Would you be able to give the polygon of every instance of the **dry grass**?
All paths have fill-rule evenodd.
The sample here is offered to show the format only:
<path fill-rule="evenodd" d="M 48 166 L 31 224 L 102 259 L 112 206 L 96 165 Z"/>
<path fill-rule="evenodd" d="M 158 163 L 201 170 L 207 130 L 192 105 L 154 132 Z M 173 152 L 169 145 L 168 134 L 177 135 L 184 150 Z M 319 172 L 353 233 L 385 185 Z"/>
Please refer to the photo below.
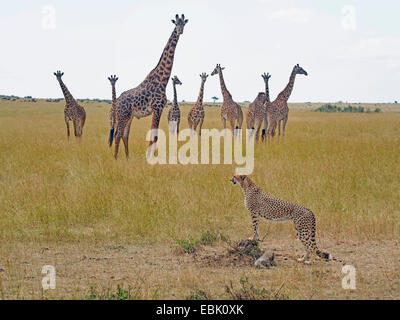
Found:
<path fill-rule="evenodd" d="M 145 159 L 146 146 L 145 135 L 150 126 L 150 117 L 133 122 L 130 141 L 131 159 L 127 162 L 122 155 L 116 163 L 107 145 L 108 125 L 107 116 L 109 105 L 97 103 L 86 104 L 88 119 L 82 140 L 77 142 L 73 137 L 68 143 L 62 112 L 64 103 L 25 103 L 0 101 L 0 113 L 0 265 L 4 270 L 0 289 L 5 298 L 41 298 L 40 281 L 32 280 L 40 276 L 39 263 L 47 264 L 40 248 L 51 247 L 57 253 L 56 261 L 71 278 L 50 294 L 55 298 L 82 298 L 87 296 L 91 281 L 87 278 L 77 293 L 72 290 L 77 284 L 79 272 L 69 265 L 67 251 L 71 250 L 73 257 L 115 246 L 142 248 L 157 261 L 157 252 L 171 262 L 152 267 L 145 263 L 137 266 L 136 273 L 143 276 L 140 297 L 183 298 L 191 294 L 189 289 L 203 284 L 209 297 L 218 298 L 224 296 L 221 292 L 230 279 L 236 282 L 244 274 L 249 274 L 264 285 L 279 287 L 281 280 L 294 281 L 284 292 L 291 298 L 356 298 L 399 297 L 398 268 L 398 250 L 384 275 L 378 272 L 374 276 L 379 286 L 370 296 L 366 291 L 350 294 L 340 288 L 340 269 L 332 279 L 324 283 L 324 277 L 313 277 L 311 270 L 295 264 L 266 272 L 250 269 L 201 269 L 190 260 L 181 273 L 173 265 L 181 260 L 171 246 L 179 239 L 199 237 L 201 230 L 221 231 L 233 239 L 242 239 L 251 236 L 251 223 L 243 204 L 243 197 L 239 189 L 232 187 L 228 180 L 234 172 L 235 165 L 149 166 Z M 361 248 L 351 246 L 351 250 L 369 250 L 369 241 L 395 249 L 400 232 L 400 113 L 364 114 L 324 114 L 295 109 L 290 115 L 285 143 L 257 146 L 253 179 L 266 190 L 279 197 L 306 205 L 316 214 L 318 231 L 317 236 L 322 248 L 329 243 L 332 252 L 340 243 L 344 255 L 349 243 L 359 243 Z M 289 252 L 294 239 L 293 225 L 262 222 L 260 234 L 268 233 L 268 240 L 284 239 Z M 93 284 L 105 287 L 115 285 L 99 276 L 103 265 L 82 264 L 83 274 L 94 274 Z M 221 127 L 218 108 L 208 108 L 206 112 L 205 128 Z M 144 274 L 150 268 L 155 279 L 159 275 L 178 280 L 173 284 L 169 281 L 155 281 Z M 121 281 L 136 285 L 132 275 L 121 274 Z M 189 107 L 183 107 L 182 128 L 187 127 L 186 118 Z M 318 287 L 329 288 L 334 280 L 336 284 L 329 294 Z M 167 131 L 166 111 L 163 113 L 162 128 Z M 24 269 L 23 260 L 30 266 Z M 310 287 L 308 280 L 316 284 Z"/>

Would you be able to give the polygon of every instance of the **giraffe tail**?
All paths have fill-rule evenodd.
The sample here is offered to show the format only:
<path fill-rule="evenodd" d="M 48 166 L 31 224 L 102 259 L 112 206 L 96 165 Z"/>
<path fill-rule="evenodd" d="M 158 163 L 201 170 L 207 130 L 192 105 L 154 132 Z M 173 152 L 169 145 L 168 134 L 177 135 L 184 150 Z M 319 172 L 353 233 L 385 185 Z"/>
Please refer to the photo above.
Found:
<path fill-rule="evenodd" d="M 111 147 L 114 139 L 114 128 L 113 126 L 110 130 L 109 139 L 109 147 Z"/>

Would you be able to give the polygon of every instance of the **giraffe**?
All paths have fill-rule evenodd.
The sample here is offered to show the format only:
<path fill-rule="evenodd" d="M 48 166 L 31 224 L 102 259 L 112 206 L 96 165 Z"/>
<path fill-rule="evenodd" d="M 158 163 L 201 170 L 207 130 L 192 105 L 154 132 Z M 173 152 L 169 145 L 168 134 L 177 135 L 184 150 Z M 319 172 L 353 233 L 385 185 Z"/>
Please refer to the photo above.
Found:
<path fill-rule="evenodd" d="M 236 129 L 241 129 L 243 120 L 243 113 L 240 105 L 234 102 L 230 93 L 227 89 L 224 80 L 222 71 L 226 68 L 220 66 L 218 63 L 215 68 L 211 74 L 213 76 L 217 74 L 219 75 L 221 90 L 223 97 L 223 103 L 221 109 L 221 118 L 223 125 L 224 129 L 226 129 L 226 121 L 228 120 L 231 125 L 233 135 L 235 130 Z M 235 128 L 236 121 L 238 121 L 238 126 Z"/>
<path fill-rule="evenodd" d="M 266 101 L 266 95 L 264 92 L 260 92 L 256 98 L 249 106 L 247 114 L 247 130 L 251 130 L 252 134 L 248 138 L 252 137 L 254 131 L 256 128 L 256 141 L 260 140 L 259 139 L 259 134 L 261 126 L 265 119 L 264 114 L 264 113 L 259 111 L 263 109 L 263 108 Z"/>
<path fill-rule="evenodd" d="M 115 110 L 116 94 L 115 85 L 117 81 L 119 78 L 115 76 L 117 75 L 112 75 L 107 79 L 110 81 L 112 89 L 112 106 L 109 113 L 110 123 L 111 129 L 109 141 L 109 147 L 113 146 L 112 145 L 112 141 L 111 137 L 114 133 L 115 117 Z"/>
<path fill-rule="evenodd" d="M 177 78 L 179 77 L 175 76 L 172 79 L 173 88 L 174 94 L 173 107 L 169 110 L 168 117 L 168 121 L 171 133 L 174 134 L 176 129 L 177 134 L 179 134 L 179 129 L 181 114 L 178 103 L 177 98 L 176 84 L 177 85 L 182 85 L 182 82 Z"/>
<path fill-rule="evenodd" d="M 271 102 L 270 98 L 269 89 L 269 80 L 271 77 L 271 76 L 268 72 L 266 75 L 265 71 L 263 75 L 262 73 L 262 77 L 265 83 L 266 102 L 266 103 L 270 103 Z M 266 133 L 268 125 L 267 113 L 265 113 L 265 118 L 264 122 L 265 122 L 264 128 L 262 131 L 262 140 L 264 140 Z"/>
<path fill-rule="evenodd" d="M 83 132 L 83 128 L 85 123 L 86 117 L 86 113 L 84 108 L 78 104 L 76 100 L 75 100 L 62 80 L 63 72 L 58 71 L 54 73 L 59 83 L 66 101 L 66 105 L 64 109 L 64 117 L 67 129 L 67 137 L 70 138 L 70 132 L 69 121 L 73 122 L 74 129 L 74 133 L 75 137 L 81 137 Z"/>
<path fill-rule="evenodd" d="M 115 103 L 116 118 L 115 129 L 115 147 L 114 156 L 117 160 L 119 146 L 121 138 L 123 139 L 126 157 L 129 158 L 129 154 L 128 143 L 131 123 L 134 117 L 139 119 L 147 116 L 152 115 L 152 122 L 151 127 L 153 130 L 149 146 L 148 153 L 155 148 L 158 137 L 157 133 L 162 112 L 167 102 L 166 93 L 166 88 L 171 74 L 176 46 L 180 36 L 184 32 L 184 27 L 188 21 L 182 13 L 181 18 L 177 14 L 175 20 L 171 20 L 175 27 L 164 49 L 157 65 L 148 75 L 141 84 L 135 88 L 122 93 Z M 112 141 L 114 137 L 110 130 L 110 140 Z"/>
<path fill-rule="evenodd" d="M 271 137 L 275 136 L 276 130 L 277 125 L 278 127 L 278 136 L 281 137 L 281 124 L 283 121 L 282 134 L 283 139 L 285 135 L 285 130 L 288 118 L 289 109 L 287 103 L 293 89 L 295 80 L 297 74 L 301 74 L 307 76 L 309 75 L 304 69 L 297 64 L 293 69 L 290 76 L 289 82 L 285 88 L 272 103 L 266 103 L 264 107 L 265 112 L 267 116 L 267 137 Z"/>
<path fill-rule="evenodd" d="M 201 136 L 202 125 L 203 125 L 205 114 L 203 103 L 204 86 L 208 76 L 206 73 L 201 73 L 203 74 L 200 74 L 201 79 L 201 83 L 199 95 L 196 103 L 192 109 L 190 111 L 188 116 L 188 120 L 189 128 L 194 130 L 195 132 L 199 124 L 199 136 Z"/>
<path fill-rule="evenodd" d="M 256 140 L 259 141 L 259 134 L 262 123 L 267 122 L 266 112 L 264 117 L 263 107 L 266 102 L 270 102 L 269 87 L 268 83 L 271 76 L 268 72 L 261 75 L 265 83 L 265 93 L 260 92 L 256 98 L 253 103 L 250 104 L 248 109 L 247 116 L 247 130 L 251 130 L 252 134 L 248 137 L 250 138 L 256 128 Z M 266 129 L 263 129 L 262 136 L 264 137 Z"/>

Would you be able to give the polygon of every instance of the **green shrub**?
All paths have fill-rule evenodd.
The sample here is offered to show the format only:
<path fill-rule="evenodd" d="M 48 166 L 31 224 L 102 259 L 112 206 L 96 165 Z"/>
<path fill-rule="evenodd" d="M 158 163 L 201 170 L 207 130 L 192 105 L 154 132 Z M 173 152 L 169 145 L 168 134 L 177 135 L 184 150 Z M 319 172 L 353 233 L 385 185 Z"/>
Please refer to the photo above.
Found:
<path fill-rule="evenodd" d="M 202 233 L 200 239 L 201 244 L 206 245 L 210 245 L 214 243 L 217 239 L 218 236 L 217 235 L 215 232 L 209 231 L 207 230 Z"/>

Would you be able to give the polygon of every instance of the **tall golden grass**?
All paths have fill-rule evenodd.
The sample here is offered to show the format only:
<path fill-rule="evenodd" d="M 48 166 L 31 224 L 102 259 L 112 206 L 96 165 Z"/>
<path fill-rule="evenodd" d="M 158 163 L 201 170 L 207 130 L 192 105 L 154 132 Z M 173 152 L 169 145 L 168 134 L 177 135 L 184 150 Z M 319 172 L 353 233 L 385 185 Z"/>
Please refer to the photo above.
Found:
<path fill-rule="evenodd" d="M 80 141 L 72 137 L 68 142 L 63 117 L 63 103 L 39 103 L 0 102 L 0 241 L 38 242 L 46 241 L 140 241 L 161 242 L 174 237 L 186 237 L 203 229 L 214 229 L 235 237 L 247 237 L 251 235 L 251 227 L 240 190 L 232 187 L 228 180 L 233 175 L 235 165 L 175 165 L 153 166 L 147 164 L 145 157 L 147 145 L 145 138 L 151 119 L 133 120 L 130 142 L 131 159 L 127 161 L 121 148 L 119 161 L 115 161 L 107 145 L 108 127 L 107 113 L 110 105 L 92 102 L 85 105 L 88 115 L 83 137 Z M 326 234 L 336 238 L 347 237 L 375 239 L 391 239 L 399 237 L 400 228 L 400 113 L 364 114 L 325 114 L 297 110 L 291 112 L 285 142 L 256 145 L 253 180 L 268 192 L 278 197 L 305 205 L 315 213 L 320 236 Z M 204 128 L 221 128 L 218 108 L 207 108 Z M 291 226 L 276 224 L 269 231 L 272 237 L 287 233 Z M 189 107 L 183 106 L 181 128 L 187 127 L 186 119 Z M 160 126 L 167 132 L 167 120 L 165 111 Z M 261 223 L 262 232 L 267 227 Z"/>

